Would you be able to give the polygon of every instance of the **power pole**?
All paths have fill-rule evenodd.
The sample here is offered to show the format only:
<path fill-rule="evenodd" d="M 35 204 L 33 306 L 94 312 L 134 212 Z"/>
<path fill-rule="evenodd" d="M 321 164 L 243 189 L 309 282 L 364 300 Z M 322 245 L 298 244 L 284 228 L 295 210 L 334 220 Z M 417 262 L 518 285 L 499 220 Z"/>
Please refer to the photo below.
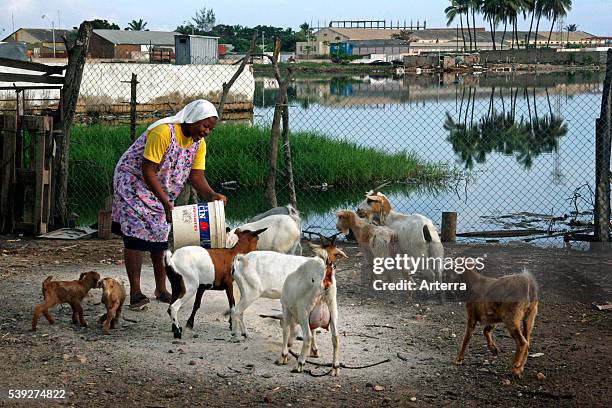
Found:
<path fill-rule="evenodd" d="M 53 46 L 53 57 L 55 60 L 56 56 L 56 47 L 55 36 L 55 32 L 54 21 L 52 21 L 52 28 Z"/>

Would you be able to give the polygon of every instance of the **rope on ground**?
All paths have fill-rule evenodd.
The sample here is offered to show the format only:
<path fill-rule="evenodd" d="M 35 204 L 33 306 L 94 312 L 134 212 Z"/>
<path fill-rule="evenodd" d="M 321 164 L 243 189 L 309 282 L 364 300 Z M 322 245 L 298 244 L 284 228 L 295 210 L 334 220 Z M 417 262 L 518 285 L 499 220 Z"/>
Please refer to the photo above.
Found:
<path fill-rule="evenodd" d="M 390 359 L 387 359 L 376 363 L 360 366 L 348 366 L 341 362 L 339 368 L 350 369 L 363 369 L 372 367 L 386 363 L 390 362 Z M 308 360 L 306 360 L 306 363 L 314 365 L 317 367 L 332 367 L 332 363 L 319 363 Z M 289 352 L 296 360 L 299 356 L 298 354 L 291 350 Z"/>

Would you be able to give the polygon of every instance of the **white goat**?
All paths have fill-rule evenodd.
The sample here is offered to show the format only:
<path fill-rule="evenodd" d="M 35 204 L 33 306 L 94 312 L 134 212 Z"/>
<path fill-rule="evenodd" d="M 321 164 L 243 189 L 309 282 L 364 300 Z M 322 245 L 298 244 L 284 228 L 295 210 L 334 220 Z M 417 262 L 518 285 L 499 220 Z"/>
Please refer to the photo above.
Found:
<path fill-rule="evenodd" d="M 257 248 L 259 250 L 265 250 L 288 254 L 301 255 L 302 251 L 300 242 L 301 232 L 300 227 L 301 223 L 300 218 L 296 215 L 286 215 L 279 214 L 275 215 L 271 215 L 260 220 L 237 227 L 241 230 L 256 230 L 264 228 L 268 230 L 260 235 Z M 227 247 L 233 246 L 237 240 L 235 233 L 235 229 L 227 231 Z"/>
<path fill-rule="evenodd" d="M 275 207 L 263 213 L 254 216 L 249 219 L 247 223 L 251 223 L 273 215 L 284 215 L 297 216 L 299 219 L 299 212 L 291 205 L 289 204 L 283 207 Z"/>
<path fill-rule="evenodd" d="M 240 290 L 240 299 L 235 307 L 231 309 L 230 314 L 233 338 L 236 339 L 239 330 L 245 338 L 249 338 L 250 336 L 243 319 L 244 311 L 256 300 L 262 297 L 270 299 L 280 299 L 284 282 L 287 276 L 311 258 L 302 256 L 289 255 L 271 251 L 257 251 L 244 255 L 238 255 L 234 258 L 232 275 Z"/>
<path fill-rule="evenodd" d="M 288 361 L 288 351 L 294 337 L 294 331 L 296 324 L 300 324 L 303 334 L 303 345 L 294 372 L 302 372 L 306 357 L 306 353 L 310 350 L 312 356 L 318 357 L 318 351 L 312 330 L 320 327 L 325 328 L 329 327 L 332 334 L 333 355 L 331 376 L 337 376 L 339 369 L 339 350 L 337 294 L 335 271 L 335 262 L 338 255 L 348 258 L 346 254 L 333 245 L 313 249 L 319 257 L 309 259 L 296 270 L 287 276 L 283 285 L 281 300 L 283 308 L 283 317 L 281 321 L 281 325 L 283 332 L 283 346 L 280 358 L 275 363 L 279 365 L 285 365 Z"/>
<path fill-rule="evenodd" d="M 424 267 L 418 271 L 431 280 L 442 280 L 442 266 L 444 255 L 444 249 L 435 226 L 429 218 L 419 214 L 406 215 L 392 210 L 389 200 L 384 194 L 379 192 L 375 193 L 369 192 L 365 200 L 359 205 L 357 213 L 360 217 L 365 217 L 371 222 L 378 222 L 397 232 L 400 252 L 411 257 L 423 259 Z M 438 260 L 426 262 L 429 259 Z"/>

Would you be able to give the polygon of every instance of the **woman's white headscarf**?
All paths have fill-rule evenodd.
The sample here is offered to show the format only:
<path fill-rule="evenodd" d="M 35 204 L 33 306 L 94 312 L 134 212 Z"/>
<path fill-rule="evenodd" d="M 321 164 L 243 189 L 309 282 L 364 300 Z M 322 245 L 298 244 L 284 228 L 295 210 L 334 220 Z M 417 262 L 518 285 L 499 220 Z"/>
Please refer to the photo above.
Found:
<path fill-rule="evenodd" d="M 218 117 L 217 111 L 214 105 L 209 101 L 200 99 L 189 103 L 183 109 L 172 116 L 160 119 L 149 126 L 146 131 L 148 131 L 162 124 L 171 124 L 192 123 L 212 117 Z"/>

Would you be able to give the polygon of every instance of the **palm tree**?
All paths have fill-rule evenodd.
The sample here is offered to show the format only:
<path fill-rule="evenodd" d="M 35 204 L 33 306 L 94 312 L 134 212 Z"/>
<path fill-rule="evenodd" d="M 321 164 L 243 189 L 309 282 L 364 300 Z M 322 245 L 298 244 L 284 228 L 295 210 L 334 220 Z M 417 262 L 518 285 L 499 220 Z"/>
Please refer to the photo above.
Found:
<path fill-rule="evenodd" d="M 569 46 L 569 33 L 572 32 L 576 32 L 578 28 L 577 24 L 570 24 L 566 26 L 565 29 L 566 30 L 568 34 L 567 35 L 567 43 Z"/>
<path fill-rule="evenodd" d="M 572 0 L 547 0 L 548 6 L 549 14 L 552 18 L 552 22 L 548 40 L 547 46 L 550 45 L 551 38 L 553 29 L 557 18 L 561 17 L 565 17 L 572 7 Z"/>
<path fill-rule="evenodd" d="M 470 8 L 471 9 L 473 26 L 474 36 L 473 35 L 474 41 L 474 48 L 476 51 L 478 50 L 477 41 L 476 29 L 475 16 L 476 11 L 480 11 L 483 0 L 467 0 L 468 13 L 469 13 Z M 469 14 L 468 14 L 468 18 L 469 18 Z"/>
<path fill-rule="evenodd" d="M 457 5 L 461 14 L 465 14 L 466 18 L 467 28 L 469 36 L 469 49 L 471 52 L 473 48 L 472 45 L 473 41 L 472 40 L 472 32 L 470 28 L 470 21 L 469 17 L 470 5 L 470 1 L 472 0 L 451 0 L 455 2 L 456 2 Z"/>
<path fill-rule="evenodd" d="M 489 21 L 490 26 L 491 30 L 491 34 L 493 45 L 493 49 L 496 50 L 496 29 L 498 25 L 502 18 L 502 14 L 503 9 L 501 6 L 502 2 L 499 0 L 484 0 L 481 9 L 485 19 Z"/>
<path fill-rule="evenodd" d="M 531 0 L 526 10 L 526 12 L 531 14 L 531 21 L 526 44 L 526 48 L 530 48 L 529 47 L 534 20 L 536 13 L 536 7 L 539 0 Z"/>
<path fill-rule="evenodd" d="M 504 12 L 505 17 L 511 25 L 511 48 L 513 49 L 515 44 L 516 30 L 515 31 L 519 10 L 519 0 L 504 0 L 504 7 L 505 14 Z"/>
<path fill-rule="evenodd" d="M 142 20 L 144 19 L 140 19 L 138 20 L 132 20 L 128 25 L 128 27 L 126 27 L 126 30 L 137 31 L 145 31 L 145 28 L 147 24 L 148 23 Z"/>
<path fill-rule="evenodd" d="M 533 7 L 534 0 L 515 0 L 517 8 L 517 15 L 522 12 L 523 19 L 527 19 L 528 14 Z M 518 33 L 518 26 L 517 19 L 515 19 L 515 30 L 517 45 L 520 50 L 520 45 Z M 527 49 L 528 41 L 524 48 Z"/>
<path fill-rule="evenodd" d="M 539 28 L 540 21 L 542 16 L 548 14 L 548 9 L 547 4 L 549 0 L 536 0 L 535 2 L 534 9 L 534 13 L 537 17 L 536 32 L 535 30 L 534 41 L 534 48 L 538 49 L 537 48 L 537 40 Z"/>
<path fill-rule="evenodd" d="M 508 22 L 512 24 L 517 13 L 516 8 L 516 4 L 514 0 L 500 0 L 500 20 L 504 22 L 504 31 L 502 37 L 501 44 L 502 50 L 504 45 Z M 514 42 L 512 39 L 512 48 L 514 48 Z M 514 31 L 513 33 L 513 39 L 514 37 Z"/>
<path fill-rule="evenodd" d="M 447 19 L 447 26 L 451 25 L 457 16 L 459 16 L 462 36 L 464 48 L 465 51 L 467 47 L 464 30 L 463 21 L 463 10 L 456 0 L 452 0 L 451 5 L 447 7 L 444 11 L 446 15 Z"/>

